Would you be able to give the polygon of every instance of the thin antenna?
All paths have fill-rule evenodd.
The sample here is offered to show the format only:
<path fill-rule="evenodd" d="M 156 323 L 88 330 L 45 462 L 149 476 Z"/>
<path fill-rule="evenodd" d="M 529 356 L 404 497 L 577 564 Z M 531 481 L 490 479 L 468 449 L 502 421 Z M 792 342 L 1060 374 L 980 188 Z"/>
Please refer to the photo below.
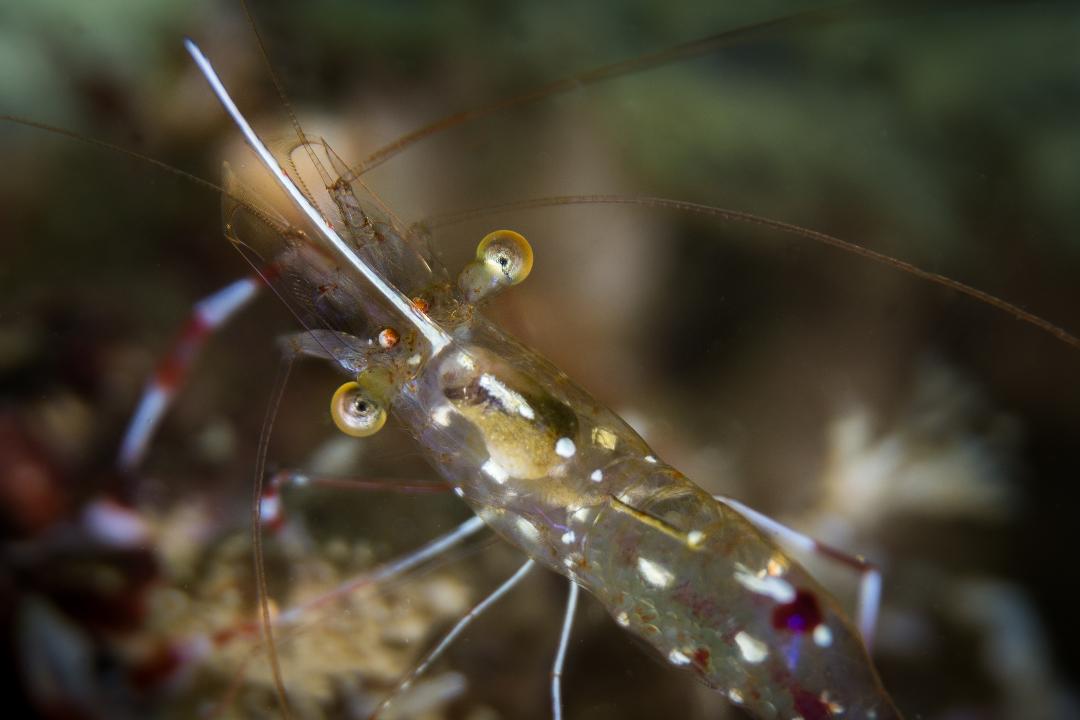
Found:
<path fill-rule="evenodd" d="M 240 4 L 247 19 L 255 39 L 266 71 L 275 87 L 279 100 L 287 115 L 299 142 L 326 188 L 329 189 L 335 181 L 314 152 L 287 94 L 283 83 L 275 70 L 265 41 L 247 0 L 240 0 Z M 357 177 L 350 177 L 347 182 L 357 182 L 375 201 L 378 206 L 400 227 L 404 227 L 402 222 L 374 191 Z M 313 199 L 314 195 L 307 188 L 290 152 L 287 160 L 296 177 L 296 181 L 307 198 Z M 324 151 L 329 155 L 331 151 L 323 139 Z"/>
<path fill-rule="evenodd" d="M 133 150 L 101 140 L 83 135 L 72 130 L 14 115 L 0 114 L 0 121 L 8 122 L 72 139 L 106 150 L 122 154 L 190 182 L 203 189 L 208 189 L 229 199 L 248 210 L 258 219 L 271 227 L 280 228 L 280 223 L 251 203 L 221 186 L 204 178 Z"/>
<path fill-rule="evenodd" d="M 585 204 L 633 205 L 674 210 L 713 217 L 723 220 L 759 226 L 811 240 L 876 262 L 969 297 L 1012 316 L 1020 321 L 1036 327 L 1075 349 L 1080 349 L 1080 338 L 1058 326 L 1001 298 L 946 276 L 926 270 L 911 263 L 831 235 L 797 225 L 745 212 L 685 201 L 654 197 L 597 194 L 593 195 L 542 197 L 433 216 L 419 224 L 432 228 L 454 224 L 478 217 L 514 210 Z"/>
<path fill-rule="evenodd" d="M 318 231 L 351 266 L 363 275 L 392 306 L 423 335 L 431 346 L 433 354 L 437 354 L 451 343 L 451 337 L 438 325 L 418 310 L 407 297 L 385 280 L 352 249 L 329 224 L 287 174 L 250 126 L 235 104 L 209 61 L 195 43 L 189 38 L 185 38 L 185 47 L 208 82 L 221 103 L 261 161 Z"/>
<path fill-rule="evenodd" d="M 912 9 L 909 5 L 902 5 L 868 8 L 859 6 L 857 2 L 848 1 L 829 7 L 812 9 L 748 24 L 659 50 L 594 68 L 555 80 L 518 95 L 502 99 L 480 107 L 451 114 L 418 128 L 375 150 L 357 167 L 350 169 L 353 177 L 367 172 L 423 139 L 469 122 L 533 103 L 562 93 L 707 54 L 720 48 L 788 28 L 797 28 L 831 21 L 838 17 L 848 18 L 856 16 L 854 10 L 861 10 L 869 15 L 906 12 Z"/>
<path fill-rule="evenodd" d="M 116 152 L 151 165 L 159 169 L 184 179 L 202 187 L 227 196 L 243 205 L 248 205 L 244 201 L 233 196 L 220 186 L 210 181 L 156 159 L 127 148 L 104 141 L 86 136 L 72 130 L 14 115 L 0 114 L 0 121 L 9 122 L 69 138 L 110 151 Z"/>
<path fill-rule="evenodd" d="M 288 720 L 292 715 L 284 684 L 273 635 L 270 613 L 262 543 L 262 513 L 263 485 L 267 453 L 275 419 L 284 393 L 295 357 L 290 354 L 283 358 L 275 381 L 258 443 L 253 492 L 251 524 L 254 567 L 260 615 L 260 626 L 266 646 L 275 687 L 283 714 Z"/>
<path fill-rule="evenodd" d="M 288 98 L 283 85 L 273 67 L 265 44 L 254 17 L 246 0 L 239 1 L 253 33 L 266 70 L 274 85 L 280 101 L 300 142 L 304 147 L 310 160 L 326 184 L 328 175 L 311 148 L 306 136 Z M 307 197 L 313 197 L 297 171 L 297 181 Z"/>

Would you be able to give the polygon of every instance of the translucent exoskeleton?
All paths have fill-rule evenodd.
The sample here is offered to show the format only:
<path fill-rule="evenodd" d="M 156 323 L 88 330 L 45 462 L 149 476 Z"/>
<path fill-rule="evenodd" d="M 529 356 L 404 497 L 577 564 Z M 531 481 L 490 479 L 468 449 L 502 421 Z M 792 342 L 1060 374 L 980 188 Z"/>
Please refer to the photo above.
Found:
<path fill-rule="evenodd" d="M 703 247 L 702 242 L 719 245 L 726 235 L 743 232 L 729 226 L 694 221 L 691 227 L 677 225 L 672 229 L 662 224 L 668 221 L 640 208 L 626 208 L 614 212 L 610 208 L 562 208 L 548 211 L 530 211 L 520 216 L 500 216 L 472 221 L 466 226 L 439 228 L 434 233 L 435 244 L 457 240 L 460 247 L 467 243 L 470 251 L 492 228 L 508 227 L 521 230 L 536 246 L 536 277 L 492 304 L 494 310 L 516 327 L 515 333 L 529 338 L 549 338 L 542 346 L 544 353 L 557 359 L 575 379 L 579 379 L 607 402 L 640 418 L 644 414 L 652 428 L 645 428 L 651 442 L 658 447 L 657 455 L 684 469 L 693 468 L 693 477 L 714 492 L 738 493 L 763 506 L 797 511 L 801 506 L 816 504 L 812 481 L 817 472 L 812 452 L 808 455 L 789 450 L 764 454 L 764 459 L 757 458 L 757 475 L 765 485 L 758 490 L 741 484 L 744 481 L 720 479 L 731 467 L 747 460 L 727 454 L 732 446 L 751 456 L 755 446 L 766 443 L 773 433 L 788 428 L 798 420 L 808 421 L 811 426 L 825 410 L 806 410 L 802 415 L 791 409 L 800 407 L 800 402 L 784 402 L 779 396 L 792 394 L 805 398 L 810 385 L 830 386 L 829 390 L 846 394 L 851 389 L 843 385 L 854 384 L 858 395 L 860 383 L 871 384 L 879 377 L 876 371 L 862 370 L 863 376 L 851 372 L 847 356 L 858 351 L 864 359 L 863 367 L 887 366 L 895 346 L 903 341 L 894 338 L 907 333 L 923 334 L 910 328 L 932 312 L 925 310 L 914 312 L 914 320 L 906 313 L 898 319 L 895 316 L 898 298 L 915 298 L 914 303 L 932 305 L 934 312 L 958 313 L 967 318 L 969 313 L 979 319 L 972 322 L 992 324 L 993 331 L 970 330 L 971 335 L 1027 333 L 1012 327 L 1013 320 L 985 320 L 984 310 L 955 309 L 964 302 L 940 297 L 922 289 L 912 290 L 908 285 L 908 294 L 894 294 L 894 285 L 907 285 L 907 280 L 893 278 L 885 272 L 865 271 L 856 262 L 826 255 L 820 263 L 839 264 L 834 277 L 858 276 L 857 288 L 844 292 L 845 306 L 857 306 L 849 310 L 847 335 L 834 330 L 841 320 L 819 320 L 810 310 L 775 311 L 779 322 L 770 330 L 756 330 L 760 316 L 743 316 L 743 319 L 726 329 L 716 318 L 734 311 L 729 305 L 736 302 L 739 311 L 747 310 L 748 300 L 732 299 L 741 285 L 745 292 L 749 288 L 751 298 L 759 299 L 767 292 L 782 295 L 793 288 L 782 271 L 768 280 L 749 280 L 748 269 L 756 269 L 757 262 L 737 253 L 728 256 L 699 249 L 701 256 L 692 253 L 677 262 L 663 259 L 656 247 L 664 247 L 664 237 L 676 238 L 670 242 L 682 250 Z M 537 156 L 544 157 L 543 140 L 552 137 L 551 146 L 564 149 L 565 155 L 552 155 L 531 166 L 481 161 L 495 151 L 490 148 L 499 145 L 497 134 L 481 142 L 489 128 L 482 127 L 464 129 L 465 136 L 474 144 L 468 148 L 478 157 L 470 166 L 459 161 L 448 166 L 456 169 L 439 172 L 440 178 L 429 178 L 429 169 L 412 180 L 414 184 L 445 182 L 453 185 L 455 178 L 472 173 L 490 174 L 479 182 L 494 189 L 490 200 L 486 194 L 478 200 L 476 195 L 463 199 L 451 195 L 434 204 L 434 210 L 496 204 L 497 202 L 538 195 L 575 194 L 590 191 L 623 191 L 629 189 L 636 193 L 658 194 L 722 202 L 725 206 L 760 211 L 763 207 L 754 197 L 756 183 L 769 183 L 746 178 L 753 173 L 741 169 L 748 160 L 742 159 L 736 147 L 733 153 L 714 156 L 711 168 L 708 162 L 686 162 L 689 152 L 678 132 L 672 130 L 693 124 L 695 105 L 681 103 L 675 89 L 664 88 L 665 84 L 672 84 L 670 75 L 654 79 L 656 84 L 649 85 L 651 95 L 639 92 L 643 84 L 651 82 L 646 75 L 634 80 L 639 86 L 634 91 L 635 99 L 621 99 L 618 103 L 608 97 L 604 110 L 616 107 L 627 116 L 646 113 L 639 103 L 647 103 L 684 119 L 684 123 L 667 123 L 665 133 L 655 133 L 651 152 L 635 133 L 643 132 L 647 137 L 649 132 L 634 129 L 626 135 L 636 140 L 609 140 L 614 143 L 639 145 L 644 153 L 654 152 L 666 145 L 673 154 L 662 162 L 676 162 L 672 157 L 684 159 L 684 165 L 696 174 L 697 182 L 688 179 L 687 185 L 697 187 L 699 194 L 667 191 L 649 186 L 624 187 L 618 177 L 619 168 L 604 167 L 604 162 L 611 163 L 609 155 L 599 153 L 591 133 L 575 128 L 569 119 L 548 118 L 553 121 L 535 130 L 531 141 L 538 144 Z M 577 521 L 618 524 L 614 519 L 625 522 L 627 527 L 648 528 L 647 537 L 659 543 L 653 555 L 640 554 L 648 562 L 644 566 L 640 562 L 617 565 L 605 557 L 599 564 L 617 575 L 593 580 L 579 571 L 580 578 L 592 589 L 630 587 L 635 580 L 641 584 L 634 597 L 651 601 L 648 592 L 663 593 L 667 567 L 678 562 L 664 562 L 665 552 L 684 551 L 692 543 L 689 534 L 696 529 L 711 541 L 718 536 L 712 529 L 717 519 L 692 514 L 704 508 L 717 507 L 706 498 L 691 493 L 685 498 L 673 497 L 671 509 L 662 510 L 628 496 L 621 500 L 606 493 L 592 480 L 592 471 L 588 474 L 589 482 L 573 492 L 582 504 L 574 510 L 589 510 Z M 894 218 L 888 223 L 880 222 L 879 207 L 890 205 L 880 200 L 874 203 L 876 187 L 868 182 L 869 189 L 853 197 L 863 200 L 860 204 L 850 199 L 842 179 L 823 182 L 836 187 L 832 202 L 846 206 L 831 210 L 842 217 L 833 224 L 808 221 L 801 215 L 805 205 L 827 201 L 814 194 L 810 200 L 800 199 L 806 197 L 806 183 L 816 182 L 812 177 L 803 184 L 773 182 L 772 193 L 795 196 L 787 204 L 774 206 L 762 214 L 801 222 L 801 224 L 833 230 L 846 237 L 856 235 L 863 241 L 870 236 L 883 240 L 882 246 L 904 257 L 917 257 L 898 250 L 910 237 L 941 237 L 948 234 L 943 228 L 954 229 L 953 224 L 936 226 L 947 213 L 939 213 L 927 219 L 930 213 L 913 211 L 913 219 Z M 586 561 L 591 547 L 585 538 L 599 540 L 600 553 L 618 546 L 617 538 L 605 539 L 603 533 L 588 533 L 571 526 L 575 519 L 552 517 L 541 502 L 539 515 L 524 511 L 519 506 L 502 504 L 489 497 L 470 497 L 475 506 L 491 514 L 491 521 L 525 544 L 531 534 L 528 528 L 537 528 L 541 538 L 557 542 L 556 556 L 560 563 L 576 551 Z M 782 145 L 783 132 L 778 127 L 770 141 L 767 127 L 755 127 L 752 122 L 740 126 L 744 141 L 752 147 L 754 142 L 778 144 L 774 151 L 779 156 L 801 157 L 809 167 L 818 167 L 817 153 L 842 156 L 840 161 L 857 162 L 839 151 L 846 144 L 858 145 L 860 152 L 874 156 L 864 161 L 871 167 L 895 147 L 883 142 L 872 151 L 866 139 L 874 130 L 886 133 L 897 126 L 873 121 L 849 133 L 836 129 L 831 143 L 820 136 L 800 138 L 786 146 Z M 546 436 L 540 439 L 557 442 L 565 437 L 573 443 L 574 452 L 569 459 L 559 455 L 561 467 L 576 467 L 576 462 L 586 462 L 586 448 L 595 447 L 598 441 L 601 448 L 610 442 L 602 431 L 593 439 L 593 429 L 611 430 L 616 447 L 635 447 L 636 433 L 608 417 L 579 416 L 572 422 L 555 409 L 545 418 L 553 427 L 567 432 L 559 437 Z M 745 366 L 762 365 L 760 373 L 767 376 L 780 370 L 769 369 L 793 365 L 801 369 L 790 380 L 774 384 L 773 390 L 755 394 L 734 385 L 721 385 L 712 375 L 720 375 L 722 370 L 733 370 L 742 377 L 754 376 Z M 476 389 L 463 381 L 454 388 L 442 387 L 441 390 L 449 406 L 448 417 L 457 418 L 446 432 L 462 432 L 460 418 L 467 418 L 478 406 L 491 402 L 490 390 L 484 390 L 478 397 Z M 572 179 L 568 183 L 555 182 L 535 186 L 537 188 L 498 195 L 504 177 L 518 173 L 540 178 L 549 164 L 567 165 Z M 416 341 L 408 336 L 408 327 L 387 310 L 377 319 L 364 319 L 363 324 L 350 329 L 359 337 L 376 339 L 387 326 L 396 328 L 406 336 L 395 350 L 406 362 L 411 356 L 405 352 L 415 346 L 409 344 Z M 642 498 L 651 482 L 659 482 L 667 470 L 662 465 L 617 463 L 603 474 L 606 482 L 621 482 L 621 473 L 634 471 L 642 485 Z M 513 446 L 503 460 L 531 483 L 549 477 L 541 474 L 552 469 L 527 457 L 517 456 L 530 451 Z M 906 195 L 911 202 L 933 205 L 934 187 L 926 185 L 926 176 L 915 173 L 916 178 L 909 183 L 881 183 L 895 194 Z M 476 346 L 488 347 L 499 357 L 532 357 L 516 345 L 506 346 L 494 329 L 479 325 L 476 330 Z M 565 400 L 562 404 L 577 407 L 580 399 L 561 396 L 541 379 L 548 366 L 530 361 L 522 363 L 526 367 L 514 369 L 538 383 L 539 388 L 530 388 L 540 396 L 553 396 Z M 547 284 L 548 287 L 584 287 L 590 292 L 577 296 L 569 293 L 565 298 L 556 294 L 541 300 L 537 307 L 529 304 L 533 281 Z M 627 302 L 646 325 L 635 330 L 632 322 L 625 326 L 609 322 L 603 310 Z M 743 569 L 708 564 L 709 571 L 748 579 L 759 575 L 751 570 L 757 564 L 766 568 L 767 562 L 763 557 L 739 559 Z M 742 351 L 732 351 L 740 336 L 763 334 L 752 343 L 757 348 L 776 346 L 769 362 L 755 363 L 756 354 L 743 355 Z M 717 82 L 714 71 L 722 78 L 731 67 L 719 70 L 714 65 L 724 65 L 723 55 L 705 64 L 678 81 L 699 89 L 702 79 L 694 77 L 696 72 L 709 77 L 709 84 Z M 648 363 L 664 370 L 669 377 L 684 375 L 685 379 L 662 384 L 653 389 L 636 365 Z M 684 656 L 690 661 L 684 664 L 697 669 L 701 656 L 686 653 L 690 648 L 658 643 L 671 664 L 680 664 Z M 490 459 L 495 457 L 498 443 L 467 441 L 454 447 L 475 448 L 476 456 L 468 461 L 483 467 L 483 455 Z M 782 268 L 785 264 L 794 264 L 791 253 L 797 254 L 800 262 L 805 262 L 805 256 L 816 252 L 781 240 L 778 261 Z M 770 502 L 770 486 L 774 489 L 787 482 L 799 487 L 800 480 L 807 483 L 808 488 L 791 494 L 790 504 Z M 555 221 L 543 219 L 545 214 L 571 216 L 569 224 L 560 230 L 545 232 L 529 225 Z M 445 264 L 451 269 L 444 282 L 455 283 L 458 270 L 472 258 L 459 249 L 455 257 L 452 253 Z M 365 149 L 378 143 L 369 144 L 350 132 L 350 138 L 364 145 L 359 151 L 335 140 L 331 147 L 350 159 L 363 156 Z M 343 297 L 349 296 L 349 288 L 333 287 L 333 283 L 322 283 L 327 286 L 319 301 L 332 308 L 336 303 L 335 293 Z M 742 656 L 746 663 L 745 651 L 754 657 L 756 644 L 730 639 L 720 645 Z M 1046 308 L 1032 301 L 1030 306 L 1069 326 L 1067 313 L 1054 313 L 1055 307 L 1066 307 L 1051 301 Z M 638 345 L 594 342 L 614 334 L 634 337 Z M 845 114 L 838 97 L 829 94 L 827 86 L 821 103 L 829 105 L 837 114 Z M 652 309 L 638 304 L 643 301 L 625 293 L 624 286 L 643 288 Z M 708 99 L 698 98 L 698 101 L 737 106 L 735 97 L 728 97 L 724 92 Z M 333 387 L 319 391 L 318 407 L 324 417 Z M 568 676 L 572 688 L 574 673 L 583 673 L 586 678 L 589 670 L 574 666 L 574 649 L 571 649 Z M 794 287 L 794 293 L 812 307 L 817 293 Z M 650 238 L 644 255 L 633 256 L 624 249 L 643 244 L 642 236 Z M 697 287 L 679 300 L 671 288 L 685 284 Z M 349 344 L 350 360 L 359 369 L 363 352 Z M 259 397 L 258 388 L 245 388 L 239 394 L 250 402 Z M 410 220 L 429 214 L 397 209 L 398 203 L 387 202 Z M 990 281 L 991 289 L 1014 298 L 1028 298 L 1024 291 L 1002 292 Z M 964 337 L 942 341 L 947 348 L 965 346 Z M 590 161 L 590 153 L 602 155 L 585 171 L 574 164 Z M 879 223 L 857 222 L 853 216 L 878 215 Z M 700 582 L 711 582 L 705 567 L 692 574 Z M 641 159 L 630 153 L 620 162 L 656 162 L 655 158 Z M 738 52 L 728 63 L 737 69 L 747 62 Z M 582 255 L 587 247 L 604 244 L 598 253 L 587 258 Z M 394 161 L 408 166 L 409 155 L 402 155 L 387 165 L 386 172 L 392 170 Z M 241 196 L 254 203 L 256 198 L 268 194 L 264 189 Z M 614 609 L 617 597 L 603 598 L 619 620 L 621 611 Z M 401 288 L 411 300 L 423 286 Z M 561 76 L 557 67 L 541 73 L 543 79 Z M 802 338 L 802 342 L 778 340 L 782 332 Z M 724 524 L 734 528 L 744 528 L 739 519 L 729 517 Z M 736 581 L 722 586 L 739 593 L 746 589 Z M 984 358 L 994 354 L 973 349 L 962 352 Z M 323 336 L 318 346 L 330 354 L 325 345 L 337 336 Z M 747 637 L 758 640 L 767 630 L 747 631 Z M 638 623 L 641 617 L 633 614 L 628 606 L 626 622 Z M 591 371 L 585 367 L 589 355 L 595 354 L 595 367 Z M 704 171 L 714 171 L 722 177 L 725 170 L 731 173 L 727 182 Z M 842 284 L 838 280 L 822 280 L 819 288 Z M 262 386 L 269 386 L 269 372 L 253 373 L 263 378 Z M 1043 367 L 1043 361 L 998 360 L 996 362 L 1025 362 Z M 566 69 L 575 70 L 588 65 L 591 57 Z M 769 98 L 760 98 L 758 110 L 768 109 Z M 783 113 L 764 113 L 778 124 Z M 567 253 L 551 247 L 555 242 L 566 244 Z M 676 33 L 670 39 L 694 37 L 693 33 Z M 593 305 L 578 318 L 573 309 Z M 431 312 L 433 317 L 449 310 L 436 306 Z M 650 312 L 663 316 L 660 322 L 646 318 Z M 736 361 L 723 359 L 728 352 L 736 352 Z M 574 706 L 573 693 L 566 704 L 572 714 Z M 731 95 L 755 95 L 744 87 L 742 93 L 731 92 Z M 826 369 L 829 360 L 844 369 Z M 662 47 L 667 41 L 648 42 L 649 46 Z M 628 120 L 608 120 L 617 128 Z M 529 118 L 552 110 L 530 111 Z M 604 58 L 617 59 L 627 53 L 615 53 Z M 1057 374 L 1058 384 L 1064 388 L 1064 375 Z M 509 431 L 518 436 L 525 429 L 520 427 Z M 874 227 L 886 227 L 877 231 L 889 236 L 874 235 Z M 1069 359 L 1046 362 L 1068 365 Z M 1045 341 L 1030 338 L 1026 341 L 1037 345 Z M 795 273 L 807 273 L 805 266 L 794 269 Z M 565 543 L 564 537 L 572 532 L 574 540 Z M 695 128 L 699 136 L 706 134 L 704 128 Z M 445 109 L 447 102 L 440 101 L 437 109 Z M 847 29 L 857 37 L 860 28 Z M 438 154 L 438 150 L 429 151 L 428 159 Z M 330 429 L 329 420 L 322 420 L 323 427 Z M 268 346 L 265 353 L 268 358 L 274 351 Z M 641 235 L 644 229 L 655 233 L 647 236 Z M 624 543 L 633 544 L 633 538 L 623 538 Z M 644 625 L 634 628 L 645 635 Z M 931 330 L 930 335 L 940 335 L 943 331 Z M 972 18 L 962 18 L 969 25 L 975 21 Z M 378 215 L 377 208 L 368 213 L 372 217 Z M 219 50 L 208 50 L 217 59 Z M 445 143 L 461 142 L 450 137 Z M 1067 406 L 1067 397 L 1057 401 Z M 728 510 L 713 511 L 728 516 Z M 521 125 L 530 130 L 528 119 Z M 749 409 L 749 413 L 727 408 Z M 866 514 L 881 512 L 867 508 Z M 1052 291 L 1068 296 L 1066 290 Z M 639 447 L 641 457 L 649 454 Z M 950 275 L 952 272 L 947 263 L 943 263 Z M 653 290 L 650 286 L 660 286 L 663 290 Z M 826 125 L 823 112 L 820 125 Z M 674 578 L 676 588 L 682 579 Z M 213 171 L 203 170 L 204 175 L 211 175 Z M 858 308 L 861 300 L 868 307 Z M 1009 340 L 995 342 L 1011 345 Z M 437 146 L 441 138 L 432 138 Z M 506 428 L 493 430 L 493 432 L 504 432 Z M 692 559 L 706 555 L 689 555 Z M 304 127 L 313 128 L 308 120 Z M 387 139 L 397 133 L 386 133 Z M 739 85 L 738 74 L 733 84 Z M 854 210 L 846 205 L 859 205 Z M 810 95 L 812 88 L 802 91 Z M 508 143 L 520 138 L 505 139 Z M 582 542 L 580 549 L 573 543 Z M 717 602 L 723 597 L 717 592 Z M 323 129 L 316 123 L 317 132 Z M 781 475 L 790 479 L 778 480 Z M 243 224 L 241 216 L 236 224 Z M 515 313 L 520 317 L 515 324 Z M 852 35 L 844 36 L 849 42 Z M 424 119 L 428 114 L 420 111 Z M 497 376 L 501 370 L 490 374 Z"/>

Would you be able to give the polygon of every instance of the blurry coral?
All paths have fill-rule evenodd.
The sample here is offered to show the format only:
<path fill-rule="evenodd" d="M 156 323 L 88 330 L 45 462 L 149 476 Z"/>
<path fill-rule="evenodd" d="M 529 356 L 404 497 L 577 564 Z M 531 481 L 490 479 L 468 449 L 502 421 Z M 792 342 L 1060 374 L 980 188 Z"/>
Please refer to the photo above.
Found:
<path fill-rule="evenodd" d="M 1025 588 L 1004 578 L 978 577 L 980 560 L 960 558 L 973 566 L 957 568 L 956 551 L 926 554 L 913 547 L 903 547 L 906 534 L 922 534 L 921 546 L 964 548 L 973 524 L 1001 528 L 1018 513 L 1020 473 L 1016 461 L 1023 440 L 1015 418 L 994 408 L 974 384 L 937 357 L 923 359 L 915 376 L 914 387 L 891 422 L 878 419 L 864 406 L 837 417 L 828 428 L 829 450 L 823 476 L 822 502 L 793 521 L 835 546 L 862 549 L 884 569 L 886 589 L 876 647 L 878 655 L 889 665 L 937 665 L 940 672 L 966 678 L 931 701 L 935 709 L 923 716 L 938 718 L 1078 718 L 1075 690 L 1058 670 L 1041 621 Z M 972 693 L 971 687 L 994 688 L 987 697 Z M 964 663 L 960 671 L 952 663 Z"/>
<path fill-rule="evenodd" d="M 1015 456 L 1020 433 L 1015 419 L 991 408 L 975 387 L 938 359 L 926 359 L 919 366 L 913 389 L 895 420 L 885 426 L 867 407 L 858 407 L 833 420 L 828 429 L 828 449 L 816 519 L 809 519 L 812 525 L 821 526 L 832 542 L 843 544 L 910 516 L 1001 522 L 1017 509 Z"/>

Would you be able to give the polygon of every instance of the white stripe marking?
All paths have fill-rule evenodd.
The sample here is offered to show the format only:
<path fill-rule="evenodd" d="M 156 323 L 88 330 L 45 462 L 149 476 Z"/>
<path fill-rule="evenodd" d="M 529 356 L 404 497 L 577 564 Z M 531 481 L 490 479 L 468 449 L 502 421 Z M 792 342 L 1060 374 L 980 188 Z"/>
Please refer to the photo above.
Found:
<path fill-rule="evenodd" d="M 209 328 L 214 328 L 219 326 L 254 297 L 258 290 L 258 286 L 254 278 L 239 279 L 195 304 L 195 311 L 204 324 Z"/>
<path fill-rule="evenodd" d="M 132 469 L 141 461 L 150 437 L 161 420 L 163 412 L 172 394 L 155 381 L 151 381 L 146 388 L 137 408 L 125 432 L 118 460 L 120 466 L 125 469 Z"/>
<path fill-rule="evenodd" d="M 237 107 L 207 58 L 190 38 L 185 38 L 185 47 L 206 79 L 226 111 L 231 117 L 261 161 L 310 221 L 343 258 L 366 278 L 387 301 L 426 338 L 432 348 L 432 353 L 437 354 L 451 343 L 451 338 L 445 331 L 417 309 L 408 298 L 387 282 L 350 248 L 284 172 L 274 157 L 255 133 Z"/>

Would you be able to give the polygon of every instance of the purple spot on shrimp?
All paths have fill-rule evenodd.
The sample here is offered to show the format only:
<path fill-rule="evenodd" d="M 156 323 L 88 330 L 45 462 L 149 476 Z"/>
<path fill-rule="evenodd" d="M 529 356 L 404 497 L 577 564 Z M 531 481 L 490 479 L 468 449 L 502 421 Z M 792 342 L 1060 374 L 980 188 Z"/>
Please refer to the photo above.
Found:
<path fill-rule="evenodd" d="M 773 611 L 772 620 L 773 626 L 778 630 L 785 630 L 800 634 L 810 632 L 822 622 L 822 614 L 817 598 L 809 591 L 800 588 L 792 601 L 777 606 Z"/>

